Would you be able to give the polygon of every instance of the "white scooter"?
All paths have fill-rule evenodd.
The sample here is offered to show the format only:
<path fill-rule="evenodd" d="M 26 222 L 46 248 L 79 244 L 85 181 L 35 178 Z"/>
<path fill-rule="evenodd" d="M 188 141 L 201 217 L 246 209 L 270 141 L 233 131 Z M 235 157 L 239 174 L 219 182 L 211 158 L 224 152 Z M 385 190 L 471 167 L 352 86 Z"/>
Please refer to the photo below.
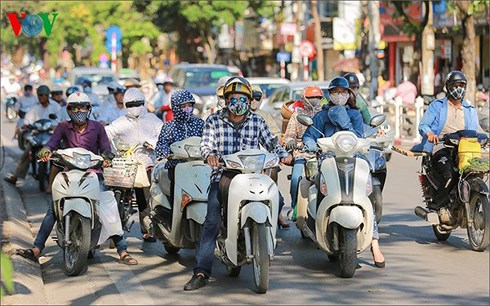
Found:
<path fill-rule="evenodd" d="M 175 169 L 175 183 L 173 203 L 169 203 L 171 182 L 168 176 L 168 170 L 164 168 L 166 160 L 159 161 L 152 171 L 152 183 L 150 189 L 150 198 L 151 216 L 144 219 L 145 225 L 154 235 L 157 239 L 162 240 L 166 251 L 171 254 L 177 253 L 182 248 L 197 248 L 199 243 L 201 230 L 206 216 L 208 192 L 210 181 L 211 167 L 204 163 L 200 151 L 200 137 L 190 137 L 181 141 L 175 142 L 170 147 L 172 159 L 185 160 L 177 165 Z"/>
<path fill-rule="evenodd" d="M 53 182 L 52 189 L 52 196 L 57 223 L 56 230 L 58 244 L 63 250 L 63 269 L 65 274 L 71 276 L 78 275 L 86 270 L 88 256 L 99 243 L 102 227 L 102 222 L 99 218 L 99 204 L 104 194 L 100 189 L 97 173 L 86 171 L 90 169 L 98 169 L 102 166 L 103 158 L 83 148 L 71 148 L 54 151 L 51 160 L 69 169 L 58 173 Z M 116 209 L 115 218 L 119 222 Z M 120 229 L 120 221 L 117 225 Z"/>
<path fill-rule="evenodd" d="M 317 142 L 322 152 L 318 159 L 321 163 L 317 174 L 307 176 L 308 181 L 301 181 L 301 191 L 298 197 L 298 209 L 297 226 L 301 231 L 303 235 L 311 239 L 323 250 L 327 253 L 330 260 L 334 261 L 339 260 L 341 277 L 353 278 L 357 264 L 357 253 L 363 252 L 371 245 L 374 221 L 373 216 L 373 206 L 369 197 L 373 190 L 373 182 L 369 165 L 365 156 L 369 151 L 371 140 L 359 138 L 353 133 L 348 131 L 341 131 L 336 133 L 331 137 L 318 139 Z M 310 117 L 300 114 L 297 118 L 302 125 L 313 127 L 313 122 Z M 378 126 L 385 120 L 384 115 L 379 115 L 372 118 L 371 125 Z"/>
<path fill-rule="evenodd" d="M 217 249 L 215 254 L 227 267 L 230 276 L 238 276 L 243 265 L 253 263 L 255 288 L 258 293 L 264 293 L 268 290 L 269 276 L 269 268 L 276 242 L 276 232 L 279 204 L 279 190 L 274 181 L 268 175 L 262 174 L 264 170 L 278 166 L 279 160 L 277 155 L 266 151 L 255 149 L 250 149 L 222 157 L 224 161 L 224 171 L 230 171 L 241 172 L 232 179 L 228 188 L 228 195 L 227 204 L 222 216 L 223 223 L 217 239 Z"/>

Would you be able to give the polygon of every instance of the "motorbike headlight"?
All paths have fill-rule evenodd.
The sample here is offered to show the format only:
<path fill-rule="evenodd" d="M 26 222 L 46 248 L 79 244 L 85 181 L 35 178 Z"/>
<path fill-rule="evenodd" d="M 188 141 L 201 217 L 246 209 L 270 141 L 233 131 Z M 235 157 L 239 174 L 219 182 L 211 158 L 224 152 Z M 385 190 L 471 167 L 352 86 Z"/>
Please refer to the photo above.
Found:
<path fill-rule="evenodd" d="M 344 134 L 346 135 L 339 135 L 334 141 L 336 148 L 345 153 L 352 151 L 352 150 L 357 144 L 357 139 L 354 135 L 348 134 Z"/>
<path fill-rule="evenodd" d="M 238 169 L 243 167 L 238 163 L 230 160 L 229 160 L 225 160 L 226 164 L 230 167 L 234 169 Z"/>
<path fill-rule="evenodd" d="M 88 154 L 83 154 L 73 153 L 73 157 L 66 155 L 63 158 L 76 167 L 80 169 L 87 169 L 93 166 L 97 163 L 97 161 L 93 161 L 91 160 L 91 156 Z"/>
<path fill-rule="evenodd" d="M 320 189 L 319 191 L 325 196 L 329 195 L 328 194 L 328 191 L 326 182 L 324 177 L 322 173 L 320 176 L 320 180 L 319 185 Z"/>
<path fill-rule="evenodd" d="M 265 161 L 265 154 L 261 154 L 259 155 L 239 156 L 240 159 L 244 167 L 244 169 L 253 172 L 257 172 L 263 169 Z"/>
<path fill-rule="evenodd" d="M 187 153 L 188 153 L 189 157 L 194 158 L 200 158 L 201 156 L 200 146 L 189 145 L 185 145 L 184 148 Z"/>
<path fill-rule="evenodd" d="M 273 159 L 268 162 L 267 163 L 265 166 L 265 168 L 271 168 L 277 166 L 277 165 L 279 161 L 279 159 L 277 158 L 275 158 Z"/>

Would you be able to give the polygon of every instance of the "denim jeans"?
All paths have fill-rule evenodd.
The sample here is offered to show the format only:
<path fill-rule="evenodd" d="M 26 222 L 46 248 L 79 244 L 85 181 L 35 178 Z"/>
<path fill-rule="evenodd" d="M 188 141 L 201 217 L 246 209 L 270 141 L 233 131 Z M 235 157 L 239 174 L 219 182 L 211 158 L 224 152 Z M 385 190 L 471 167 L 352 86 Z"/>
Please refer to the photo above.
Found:
<path fill-rule="evenodd" d="M 54 211 L 54 206 L 52 201 L 48 208 L 48 210 L 43 220 L 39 231 L 35 239 L 34 243 L 34 247 L 38 248 L 42 252 L 45 247 L 45 244 L 54 226 L 56 221 L 56 217 Z M 113 241 L 116 247 L 118 254 L 122 252 L 127 250 L 127 243 L 124 234 L 120 236 L 116 235 L 110 237 Z"/>
<path fill-rule="evenodd" d="M 298 193 L 298 189 L 300 181 L 302 177 L 306 162 L 305 158 L 299 157 L 301 158 L 296 158 L 294 159 L 292 171 L 291 176 L 290 190 L 291 200 L 291 205 L 292 209 L 294 209 L 297 203 Z"/>

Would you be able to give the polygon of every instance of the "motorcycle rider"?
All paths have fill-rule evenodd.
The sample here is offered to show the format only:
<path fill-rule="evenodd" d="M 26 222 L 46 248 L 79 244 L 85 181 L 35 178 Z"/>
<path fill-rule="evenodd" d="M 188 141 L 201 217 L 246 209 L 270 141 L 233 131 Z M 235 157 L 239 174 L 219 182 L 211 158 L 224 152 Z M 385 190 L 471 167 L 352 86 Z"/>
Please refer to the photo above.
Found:
<path fill-rule="evenodd" d="M 33 93 L 33 87 L 32 83 L 28 83 L 24 85 L 24 89 L 23 96 L 18 97 L 18 102 L 15 106 L 18 113 L 19 118 L 15 129 L 14 138 L 18 137 L 20 130 L 24 125 L 24 118 L 26 114 L 32 106 L 36 105 L 39 101 L 37 97 Z"/>
<path fill-rule="evenodd" d="M 447 188 L 455 174 L 451 154 L 451 150 L 438 143 L 439 137 L 445 134 L 452 133 L 461 130 L 482 130 L 479 124 L 477 109 L 464 99 L 466 91 L 467 79 L 463 72 L 456 70 L 452 70 L 446 77 L 445 81 L 446 97 L 435 100 L 430 104 L 427 110 L 424 114 L 419 125 L 419 132 L 422 137 L 421 143 L 414 145 L 411 149 L 412 151 L 432 153 L 432 170 L 437 180 L 435 184 L 439 187 L 434 200 L 436 206 L 435 209 L 439 208 L 447 202 L 449 190 Z"/>
<path fill-rule="evenodd" d="M 37 91 L 39 103 L 33 106 L 27 113 L 23 121 L 23 129 L 25 129 L 31 124 L 38 120 L 43 119 L 50 119 L 49 116 L 51 114 L 57 114 L 61 107 L 55 101 L 50 101 L 49 97 L 50 93 L 50 89 L 45 85 L 42 85 L 38 87 Z M 4 180 L 14 185 L 15 185 L 19 177 L 24 179 L 26 175 L 30 165 L 30 159 L 31 149 L 30 145 L 28 145 L 21 156 L 16 168 L 15 173 L 8 176 L 4 178 Z"/>
<path fill-rule="evenodd" d="M 306 129 L 306 127 L 300 124 L 296 119 L 299 114 L 303 114 L 312 117 L 322 109 L 321 102 L 320 102 L 323 97 L 323 92 L 318 86 L 311 85 L 304 87 L 301 98 L 303 104 L 303 108 L 297 108 L 291 116 L 286 129 L 284 137 L 284 141 L 286 150 L 293 152 L 293 157 L 295 152 L 298 147 L 298 140 L 301 142 L 302 137 Z M 294 158 L 291 176 L 290 190 L 291 198 L 291 207 L 293 211 L 291 218 L 292 221 L 296 221 L 295 207 L 297 202 L 297 193 L 300 179 L 305 167 L 306 159 L 303 157 L 299 156 Z"/>
<path fill-rule="evenodd" d="M 226 107 L 210 115 L 205 122 L 201 144 L 201 153 L 209 165 L 213 168 L 208 198 L 207 213 L 201 236 L 200 245 L 197 256 L 197 261 L 191 280 L 185 284 L 184 290 L 196 290 L 206 285 L 206 279 L 210 277 L 214 254 L 216 240 L 221 224 L 221 204 L 227 205 L 221 202 L 227 199 L 227 189 L 232 179 L 237 173 L 224 172 L 219 168 L 221 156 L 232 154 L 244 149 L 258 149 L 260 145 L 278 154 L 282 163 L 290 163 L 292 158 L 278 143 L 278 139 L 272 134 L 263 118 L 250 111 L 250 102 L 252 98 L 252 89 L 248 81 L 241 77 L 232 77 L 226 83 L 223 91 Z"/>
<path fill-rule="evenodd" d="M 124 106 L 123 100 L 126 89 L 123 85 L 115 84 L 115 85 L 108 97 L 105 104 L 103 113 L 98 120 L 105 125 L 107 125 L 111 123 L 118 118 L 122 116 L 126 115 L 126 109 Z"/>
<path fill-rule="evenodd" d="M 356 105 L 359 109 L 361 113 L 363 120 L 364 124 L 369 124 L 371 119 L 371 116 L 369 111 L 368 106 L 364 99 L 361 98 L 360 95 L 359 91 L 360 85 L 358 77 L 353 73 L 348 73 L 343 76 L 349 82 L 349 86 L 356 98 Z"/>
<path fill-rule="evenodd" d="M 98 155 L 102 153 L 105 159 L 102 167 L 107 167 L 111 164 L 106 154 L 111 151 L 109 140 L 103 126 L 98 122 L 89 119 L 91 108 L 91 103 L 89 98 L 85 93 L 76 92 L 69 96 L 67 100 L 67 112 L 72 121 L 62 121 L 56 128 L 52 136 L 46 145 L 37 155 L 44 162 L 48 162 L 52 154 L 51 152 L 59 147 L 62 140 L 68 148 L 80 147 L 88 150 Z M 52 202 L 43 220 L 39 231 L 34 242 L 34 247 L 29 249 L 18 249 L 17 254 L 30 260 L 37 261 L 54 226 L 56 219 Z M 122 262 L 128 265 L 135 265 L 138 263 L 127 251 L 127 243 L 124 236 L 115 235 L 110 237 L 113 241 Z M 99 179 L 101 179 L 101 173 L 98 173 Z"/>
<path fill-rule="evenodd" d="M 158 137 L 158 141 L 155 148 L 155 153 L 157 158 L 168 158 L 170 154 L 170 145 L 175 142 L 183 140 L 189 137 L 196 136 L 201 137 L 204 124 L 204 121 L 200 118 L 196 117 L 193 113 L 195 102 L 193 95 L 186 89 L 173 91 L 171 95 L 171 104 L 174 115 L 174 119 L 163 124 L 162 128 Z M 182 161 L 178 160 L 168 160 L 163 168 L 168 169 L 168 175 L 171 182 L 171 200 L 170 198 L 171 207 L 173 207 L 173 195 L 175 183 L 175 166 Z"/>
<path fill-rule="evenodd" d="M 227 81 L 232 77 L 230 76 L 222 76 L 217 82 L 217 86 L 216 93 L 218 102 L 217 103 L 217 109 L 220 109 L 225 107 L 225 100 L 223 94 L 224 85 L 225 85 Z M 251 107 L 252 109 L 252 105 L 251 103 Z"/>
<path fill-rule="evenodd" d="M 163 77 L 159 77 L 155 79 L 155 83 L 158 89 L 158 90 L 151 98 L 148 104 L 148 110 L 156 115 L 165 122 L 169 122 L 173 119 L 173 115 L 171 107 L 171 103 L 170 99 L 173 88 L 174 82 L 171 77 L 167 76 Z"/>
<path fill-rule="evenodd" d="M 56 102 L 61 106 L 59 107 L 63 107 L 67 104 L 66 103 L 65 99 L 63 99 L 63 90 L 61 86 L 59 85 L 54 85 L 53 89 L 51 91 L 51 99 Z"/>
<path fill-rule="evenodd" d="M 66 101 L 64 106 L 63 104 L 57 114 L 57 120 L 60 122 L 68 120 L 70 120 L 70 118 L 68 115 L 66 108 Z M 68 87 L 65 92 L 65 96 L 68 98 L 72 93 L 76 92 L 80 92 L 80 89 L 76 86 L 70 86 L 72 87 Z"/>
<path fill-rule="evenodd" d="M 318 148 L 316 142 L 318 138 L 325 137 L 331 137 L 336 131 L 351 131 L 358 137 L 364 137 L 364 126 L 362 116 L 355 103 L 355 98 L 352 91 L 349 86 L 349 82 L 344 77 L 336 77 L 330 82 L 328 90 L 329 94 L 329 103 L 323 106 L 321 111 L 316 114 L 313 118 L 313 126 L 307 128 L 303 135 L 303 143 L 310 152 L 317 152 Z M 385 268 L 385 261 L 379 246 L 379 234 L 375 214 L 373 214 L 374 220 L 373 225 L 373 239 L 371 243 L 371 250 L 376 267 Z M 324 134 L 323 136 L 313 128 L 314 127 Z M 322 197 L 318 196 L 318 201 L 322 201 Z"/>
<path fill-rule="evenodd" d="M 132 146 L 144 143 L 144 148 L 135 152 L 136 159 L 144 163 L 147 170 L 147 174 L 150 180 L 151 170 L 154 164 L 153 155 L 153 149 L 156 145 L 163 122 L 152 113 L 148 113 L 146 106 L 146 100 L 144 95 L 138 88 L 130 88 L 125 93 L 123 99 L 124 106 L 126 110 L 126 114 L 113 121 L 110 125 L 106 126 L 106 131 L 109 139 L 117 139 Z M 141 232 L 145 242 L 156 242 L 156 239 L 149 234 L 144 226 L 143 219 L 148 213 L 149 187 L 143 188 L 135 188 L 136 199 L 138 206 Z"/>
<path fill-rule="evenodd" d="M 81 82 L 81 86 L 82 84 L 83 91 L 89 98 L 92 104 L 92 115 L 95 120 L 99 120 L 98 119 L 101 114 L 101 109 L 102 105 L 99 96 L 92 91 L 92 82 L 89 78 L 85 77 L 82 77 Z"/>

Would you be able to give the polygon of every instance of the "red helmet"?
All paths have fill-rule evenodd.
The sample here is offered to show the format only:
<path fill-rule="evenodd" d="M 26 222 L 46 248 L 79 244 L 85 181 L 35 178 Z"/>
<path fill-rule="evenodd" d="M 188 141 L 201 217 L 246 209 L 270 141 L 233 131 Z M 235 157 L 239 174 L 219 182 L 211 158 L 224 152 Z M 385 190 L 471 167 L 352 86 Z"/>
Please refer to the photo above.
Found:
<path fill-rule="evenodd" d="M 323 97 L 323 93 L 321 89 L 318 86 L 314 85 L 307 85 L 303 90 L 303 94 L 302 94 L 304 98 L 311 98 L 316 97 L 321 98 Z"/>

